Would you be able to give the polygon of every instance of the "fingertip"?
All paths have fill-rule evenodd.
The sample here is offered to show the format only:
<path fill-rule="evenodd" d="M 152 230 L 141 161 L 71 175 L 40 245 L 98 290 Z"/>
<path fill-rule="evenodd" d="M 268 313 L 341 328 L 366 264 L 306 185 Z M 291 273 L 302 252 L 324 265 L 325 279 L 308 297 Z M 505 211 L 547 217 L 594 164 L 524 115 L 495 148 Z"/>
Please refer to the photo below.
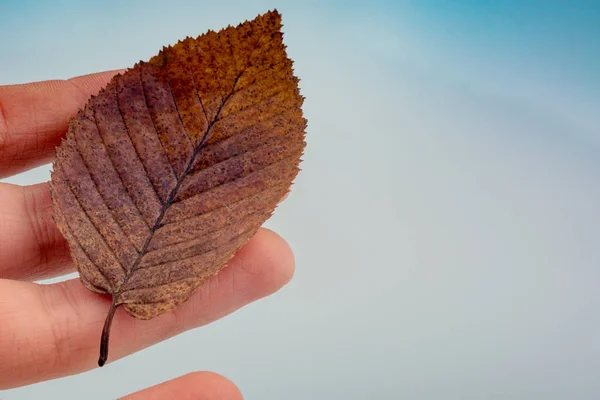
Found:
<path fill-rule="evenodd" d="M 233 270 L 237 277 L 243 277 L 239 282 L 250 280 L 252 286 L 256 291 L 257 297 L 263 297 L 277 291 L 287 284 L 293 277 L 295 270 L 295 259 L 290 246 L 280 235 L 269 229 L 261 228 L 245 247 L 240 250 L 232 262 Z"/>
<path fill-rule="evenodd" d="M 196 400 L 243 400 L 243 396 L 235 384 L 226 378 L 216 373 L 215 372 L 193 372 L 132 394 L 123 398 L 122 400 L 157 400 L 161 399 Z"/>
<path fill-rule="evenodd" d="M 271 246 L 274 251 L 270 253 L 272 258 L 271 262 L 275 267 L 276 271 L 274 275 L 275 287 L 281 288 L 291 281 L 295 273 L 295 257 L 290 245 L 285 239 L 275 232 L 266 228 L 262 228 L 263 235 L 265 235 L 272 244 Z"/>
<path fill-rule="evenodd" d="M 183 377 L 189 386 L 190 392 L 198 397 L 191 397 L 205 400 L 211 399 L 243 400 L 243 395 L 237 386 L 231 381 L 222 375 L 209 371 L 203 371 L 199 372 L 193 372 L 183 376 Z M 210 392 L 210 396 L 206 396 L 206 392 Z"/>

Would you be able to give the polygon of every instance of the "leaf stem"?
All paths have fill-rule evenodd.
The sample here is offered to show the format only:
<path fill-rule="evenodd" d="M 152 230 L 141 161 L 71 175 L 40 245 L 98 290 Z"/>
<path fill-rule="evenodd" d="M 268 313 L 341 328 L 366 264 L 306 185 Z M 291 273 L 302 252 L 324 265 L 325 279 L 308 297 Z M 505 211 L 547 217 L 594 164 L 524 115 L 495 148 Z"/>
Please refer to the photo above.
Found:
<path fill-rule="evenodd" d="M 104 326 L 101 337 L 100 356 L 98 362 L 99 367 L 102 367 L 106 362 L 108 358 L 109 340 L 112 321 L 116 310 L 119 307 L 116 303 L 116 297 L 113 297 L 113 301 L 109 310 Z"/>

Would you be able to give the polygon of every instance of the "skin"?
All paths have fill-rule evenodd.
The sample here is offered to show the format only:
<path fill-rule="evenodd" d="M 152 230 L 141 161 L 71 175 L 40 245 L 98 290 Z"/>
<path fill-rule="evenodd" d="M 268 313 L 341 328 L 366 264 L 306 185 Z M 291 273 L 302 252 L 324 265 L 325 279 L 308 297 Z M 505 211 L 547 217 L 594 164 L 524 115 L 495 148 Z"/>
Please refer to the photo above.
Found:
<path fill-rule="evenodd" d="M 75 270 L 66 242 L 53 223 L 51 201 L 47 182 L 25 187 L 0 182 L 0 328 L 0 389 L 12 388 L 83 372 L 97 367 L 99 336 L 111 301 L 110 297 L 91 293 L 76 279 L 49 285 L 41 285 L 31 281 L 67 274 Z M 292 278 L 294 271 L 294 258 L 288 244 L 274 232 L 262 228 L 249 243 L 236 254 L 230 265 L 204 284 L 188 302 L 174 310 L 149 321 L 136 320 L 121 309 L 116 312 L 111 337 L 111 362 L 183 332 L 212 322 L 256 300 L 276 292 Z M 69 119 L 85 104 L 90 95 L 98 92 L 118 70 L 68 79 L 18 85 L 0 86 L 0 179 L 52 161 L 54 150 L 66 132 Z M 241 399 L 242 395 L 233 383 L 213 372 L 195 372 L 130 395 L 124 399 Z"/>

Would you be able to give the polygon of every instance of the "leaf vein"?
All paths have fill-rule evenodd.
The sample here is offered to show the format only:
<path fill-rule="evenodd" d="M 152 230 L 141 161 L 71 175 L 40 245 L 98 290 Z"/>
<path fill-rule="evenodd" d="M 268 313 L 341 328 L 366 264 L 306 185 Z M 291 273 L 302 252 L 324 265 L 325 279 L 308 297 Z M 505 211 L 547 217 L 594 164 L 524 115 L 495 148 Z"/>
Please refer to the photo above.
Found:
<path fill-rule="evenodd" d="M 145 287 L 128 289 L 121 292 L 119 293 L 125 293 L 138 290 L 150 289 L 154 289 L 165 286 L 171 285 L 177 283 L 178 283 L 189 280 L 195 280 L 200 279 L 197 277 L 186 277 L 179 279 L 165 283 L 158 284 Z M 146 302 L 142 303 L 146 305 Z"/>
<path fill-rule="evenodd" d="M 145 85 L 144 85 L 142 77 L 142 72 L 143 70 L 140 64 L 139 73 L 139 81 L 142 89 L 142 93 L 147 111 L 150 116 L 150 119 L 152 123 L 153 129 L 160 144 L 168 164 L 170 167 L 174 178 L 177 179 L 177 175 L 174 167 L 167 153 L 163 143 L 159 136 L 155 121 L 148 102 Z"/>
<path fill-rule="evenodd" d="M 83 212 L 87 219 L 100 237 L 117 263 L 118 263 L 126 276 L 127 270 L 125 266 L 121 262 L 114 251 L 108 243 L 105 238 L 102 234 L 99 229 L 94 223 L 92 219 L 80 200 L 71 186 L 72 184 L 66 176 L 63 176 L 67 184 L 67 187 L 73 196 L 77 203 L 79 207 Z M 102 270 L 99 267 L 98 270 Z"/>
<path fill-rule="evenodd" d="M 218 118 L 217 122 L 226 120 L 228 118 L 237 114 L 245 111 L 249 109 L 254 108 L 260 104 L 264 102 L 272 99 L 284 92 L 285 92 L 286 88 L 283 89 L 278 91 L 273 94 L 260 99 L 256 101 L 256 102 L 242 108 L 226 115 L 222 118 Z"/>
<path fill-rule="evenodd" d="M 126 192 L 144 224 L 149 228 L 150 228 L 139 208 L 132 196 L 130 190 L 124 182 L 111 157 L 109 153 L 104 139 L 100 133 L 100 128 L 97 119 L 96 115 L 96 111 L 92 106 L 92 112 L 94 123 L 95 123 L 97 132 L 102 144 L 106 151 L 106 155 L 114 171 Z"/>
<path fill-rule="evenodd" d="M 104 204 L 106 205 L 106 201 L 101 193 L 98 185 L 92 177 L 90 169 L 84 158 L 79 154 L 77 156 L 81 157 L 82 163 L 92 183 L 92 185 Z M 129 243 L 135 250 L 137 252 L 136 246 L 128 235 L 124 232 L 123 228 L 119 223 L 115 214 L 117 212 L 112 210 L 107 206 L 108 212 L 116 226 L 120 229 L 121 233 L 128 239 Z M 69 179 L 65 175 L 65 179 L 69 185 L 70 182 Z M 69 187 L 73 193 L 76 199 L 78 199 L 73 190 Z"/>
<path fill-rule="evenodd" d="M 118 88 L 119 76 L 117 76 L 115 84 L 116 84 L 116 97 L 117 109 L 122 121 L 129 140 L 139 161 L 143 168 L 147 179 L 148 177 L 148 182 L 152 188 L 161 206 L 164 204 L 156 188 L 152 182 L 149 178 L 150 174 L 139 153 L 132 139 L 129 127 L 128 127 L 120 105 L 119 99 Z"/>
<path fill-rule="evenodd" d="M 169 90 L 170 95 L 177 112 L 176 113 L 181 124 L 184 130 L 186 136 L 192 148 L 194 148 L 194 144 L 187 128 L 184 123 L 181 115 L 179 109 L 179 107 L 175 99 L 169 77 L 168 76 L 168 63 L 165 63 L 165 68 L 167 76 L 166 83 Z M 185 175 L 185 171 L 182 175 L 183 176 Z"/>
<path fill-rule="evenodd" d="M 161 262 L 147 266 L 140 267 L 138 270 L 146 270 L 158 267 L 164 265 L 172 263 L 184 261 L 194 257 L 198 257 L 208 253 L 212 251 L 218 250 L 220 246 L 219 247 L 212 248 L 203 252 L 196 254 L 177 259 L 171 260 L 165 262 Z M 250 228 L 241 233 L 236 235 L 226 242 L 221 245 L 224 246 L 249 233 L 256 228 Z M 195 238 L 190 241 L 205 237 L 214 234 L 223 230 L 232 225 L 230 224 L 225 226 L 220 229 L 210 232 L 198 238 Z M 184 244 L 189 241 L 185 241 Z M 201 244 L 206 243 L 205 241 Z"/>
<path fill-rule="evenodd" d="M 63 218 L 66 226 L 73 240 L 85 256 L 89 263 L 95 267 L 94 269 L 98 271 L 108 287 L 112 289 L 114 287 L 108 279 L 102 270 L 102 269 L 96 267 L 96 266 L 91 260 L 87 252 L 75 234 L 70 224 L 67 220 L 65 216 L 63 215 L 62 211 L 58 209 L 58 213 L 59 212 Z"/>
<path fill-rule="evenodd" d="M 269 164 L 262 168 L 241 176 L 239 176 L 233 179 L 225 181 L 202 192 L 195 194 L 184 199 L 180 199 L 172 203 L 175 204 L 180 203 L 186 201 L 205 194 L 217 189 L 227 184 L 233 183 L 239 180 L 254 174 L 256 174 L 274 165 L 279 163 L 283 163 L 291 158 L 296 157 L 301 154 L 302 150 L 301 150 L 291 155 L 275 161 Z M 169 225 L 166 224 L 162 226 Z"/>

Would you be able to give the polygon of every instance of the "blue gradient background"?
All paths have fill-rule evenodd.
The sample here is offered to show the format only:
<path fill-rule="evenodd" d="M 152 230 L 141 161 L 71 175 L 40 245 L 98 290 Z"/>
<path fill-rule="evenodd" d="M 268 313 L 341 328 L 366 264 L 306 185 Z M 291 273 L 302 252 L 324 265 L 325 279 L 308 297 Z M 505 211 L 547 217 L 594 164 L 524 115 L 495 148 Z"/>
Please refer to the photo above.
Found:
<path fill-rule="evenodd" d="M 64 398 L 104 399 L 117 397 L 194 370 L 215 370 L 235 381 L 248 399 L 595 399 L 600 398 L 600 208 L 600 1 L 330 1 L 171 2 L 0 1 L 0 84 L 59 78 L 129 66 L 156 53 L 162 45 L 245 20 L 274 7 L 283 13 L 285 39 L 306 99 L 304 111 L 309 122 L 305 163 L 292 193 L 267 224 L 289 240 L 297 256 L 297 275 L 287 288 L 224 319 L 89 373 L 1 393 L 3 399 Z M 48 180 L 48 165 L 6 180 L 23 184 Z"/>

